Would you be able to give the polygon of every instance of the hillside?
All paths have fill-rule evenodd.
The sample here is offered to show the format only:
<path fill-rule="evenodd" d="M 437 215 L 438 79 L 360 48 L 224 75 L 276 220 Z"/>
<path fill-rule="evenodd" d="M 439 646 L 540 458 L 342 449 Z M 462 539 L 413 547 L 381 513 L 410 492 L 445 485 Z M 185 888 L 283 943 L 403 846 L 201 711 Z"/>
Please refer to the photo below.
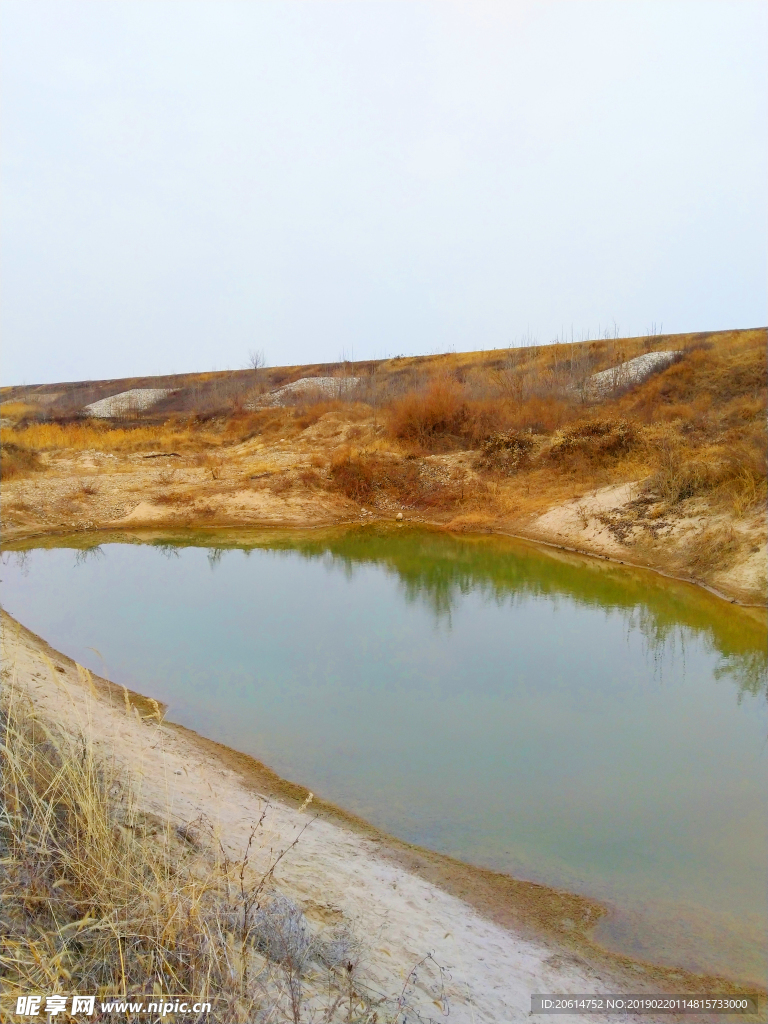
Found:
<path fill-rule="evenodd" d="M 766 329 L 751 330 L 660 336 L 372 361 L 3 388 L 2 395 L 3 534 L 6 543 L 45 533 L 185 526 L 294 525 L 369 521 L 397 516 L 454 530 L 491 530 L 515 534 L 655 568 L 703 584 L 746 603 L 766 603 Z"/>

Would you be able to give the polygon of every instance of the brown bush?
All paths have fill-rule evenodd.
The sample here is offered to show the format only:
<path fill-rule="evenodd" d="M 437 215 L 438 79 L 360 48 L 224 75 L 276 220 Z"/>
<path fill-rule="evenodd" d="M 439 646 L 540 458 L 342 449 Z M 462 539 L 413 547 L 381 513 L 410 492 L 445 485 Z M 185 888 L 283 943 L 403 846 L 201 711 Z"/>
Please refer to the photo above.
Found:
<path fill-rule="evenodd" d="M 290 474 L 283 472 L 278 472 L 268 478 L 265 483 L 266 488 L 275 494 L 283 494 L 292 489 L 294 482 Z"/>
<path fill-rule="evenodd" d="M 474 463 L 474 468 L 487 470 L 506 475 L 510 475 L 531 466 L 531 454 L 534 447 L 534 441 L 530 434 L 524 434 L 512 432 L 493 435 L 485 440 L 482 445 L 482 454 L 477 457 Z"/>
<path fill-rule="evenodd" d="M 390 436 L 413 443 L 426 450 L 439 451 L 459 447 L 473 447 L 513 427 L 512 403 L 506 398 L 483 396 L 481 387 L 475 382 L 474 387 L 475 397 L 467 397 L 467 387 L 450 378 L 435 378 L 423 388 L 411 391 L 392 402 L 388 412 L 388 428 Z"/>
<path fill-rule="evenodd" d="M 306 467 L 298 471 L 298 478 L 305 487 L 319 487 L 322 483 L 322 479 L 316 469 L 310 467 Z"/>
<path fill-rule="evenodd" d="M 447 379 L 434 380 L 423 390 L 410 392 L 394 402 L 389 411 L 389 429 L 391 434 L 399 439 L 415 442 L 426 448 L 431 448 L 451 437 L 465 437 L 469 426 L 470 411 L 461 387 L 456 383 Z"/>
<path fill-rule="evenodd" d="M 10 442 L 3 442 L 0 446 L 0 479 L 5 480 L 38 470 L 42 468 L 37 453 L 23 446 Z"/>
<path fill-rule="evenodd" d="M 374 453 L 353 454 L 348 452 L 337 457 L 330 465 L 329 474 L 332 487 L 356 502 L 375 503 L 378 498 L 391 498 L 406 507 L 425 508 L 449 507 L 464 500 L 464 488 L 461 481 L 440 479 L 427 475 L 417 459 L 409 457 L 405 459 L 385 458 Z"/>
<path fill-rule="evenodd" d="M 561 466 L 576 461 L 596 463 L 611 459 L 617 459 L 635 450 L 639 446 L 640 436 L 635 425 L 623 420 L 594 420 L 578 423 L 564 430 L 553 442 L 547 454 L 548 460 Z"/>
<path fill-rule="evenodd" d="M 375 455 L 356 455 L 346 452 L 334 457 L 329 467 L 329 474 L 332 485 L 347 497 L 357 502 L 370 501 L 376 491 L 382 488 L 388 477 L 385 467 L 385 460 Z"/>
<path fill-rule="evenodd" d="M 530 430 L 534 433 L 548 434 L 559 429 L 572 420 L 576 416 L 581 414 L 581 410 L 570 401 L 553 395 L 548 396 L 534 395 L 525 401 L 510 414 L 510 428 L 517 430 Z"/>
<path fill-rule="evenodd" d="M 645 490 L 672 504 L 686 499 L 705 495 L 726 501 L 738 515 L 764 503 L 766 495 L 766 454 L 758 439 L 750 439 L 723 449 L 708 452 L 708 458 L 684 459 L 679 447 L 667 439 L 661 446 L 657 471 L 645 482 Z"/>
<path fill-rule="evenodd" d="M 195 495 L 190 492 L 182 493 L 178 492 L 162 491 L 152 496 L 152 500 L 153 504 L 172 505 L 176 506 L 181 505 L 190 505 L 195 503 Z"/>

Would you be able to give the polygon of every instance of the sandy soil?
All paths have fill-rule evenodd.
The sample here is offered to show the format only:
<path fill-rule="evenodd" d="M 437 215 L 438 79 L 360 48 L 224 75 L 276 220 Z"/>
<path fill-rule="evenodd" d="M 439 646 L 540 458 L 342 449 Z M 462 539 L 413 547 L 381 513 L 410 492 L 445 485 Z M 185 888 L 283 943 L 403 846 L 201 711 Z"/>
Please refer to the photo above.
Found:
<path fill-rule="evenodd" d="M 452 1022 L 503 1022 L 527 1019 L 532 992 L 588 993 L 592 992 L 683 991 L 701 987 L 702 979 L 671 970 L 654 970 L 590 947 L 583 920 L 600 916 L 597 905 L 577 897 L 470 868 L 395 841 L 325 805 L 300 806 L 308 795 L 298 787 L 283 783 L 264 766 L 173 725 L 158 722 L 149 700 L 96 677 L 94 686 L 87 685 L 77 666 L 3 612 L 3 685 L 16 687 L 29 696 L 38 713 L 71 730 L 86 730 L 106 756 L 116 757 L 136 781 L 142 809 L 185 826 L 203 816 L 213 825 L 233 859 L 242 856 L 252 827 L 270 801 L 253 866 L 266 865 L 275 852 L 289 846 L 307 823 L 298 843 L 280 864 L 276 877 L 280 889 L 301 903 L 310 921 L 319 929 L 344 923 L 366 942 L 364 983 L 370 992 L 396 999 L 411 969 L 430 952 L 447 973 L 445 981 Z M 428 963 L 419 973 L 413 999 L 424 1016 L 443 1019 L 434 1002 L 436 975 Z"/>
<path fill-rule="evenodd" d="M 660 504 L 644 496 L 638 481 L 598 489 L 580 498 L 557 505 L 529 521 L 525 533 L 527 537 L 614 559 L 624 563 L 648 566 L 669 575 L 695 583 L 738 603 L 764 605 L 766 590 L 765 514 L 761 512 L 740 518 L 713 513 L 700 499 L 683 502 L 672 514 Z M 714 562 L 706 573 L 697 572 L 696 560 L 690 556 L 692 541 L 701 540 L 704 533 L 716 543 L 718 537 L 728 537 L 738 554 L 723 567 Z"/>

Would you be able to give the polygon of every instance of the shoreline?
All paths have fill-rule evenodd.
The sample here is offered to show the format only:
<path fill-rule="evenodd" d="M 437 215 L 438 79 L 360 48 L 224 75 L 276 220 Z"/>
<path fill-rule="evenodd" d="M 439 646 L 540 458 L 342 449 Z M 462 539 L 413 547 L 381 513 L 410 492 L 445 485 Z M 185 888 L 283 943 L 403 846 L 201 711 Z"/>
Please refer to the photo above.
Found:
<path fill-rule="evenodd" d="M 721 600 L 742 608 L 768 612 L 768 600 L 757 603 L 743 600 L 736 589 L 720 589 L 692 576 L 673 573 L 654 565 L 649 560 L 633 561 L 607 553 L 597 545 L 571 546 L 543 534 L 541 530 L 520 531 L 519 527 L 514 531 L 502 527 L 445 523 L 414 516 L 399 522 L 393 517 L 372 513 L 365 520 L 346 518 L 319 519 L 312 522 L 297 523 L 289 520 L 267 520 L 236 524 L 229 521 L 217 522 L 211 519 L 178 521 L 170 518 L 166 520 L 135 521 L 125 524 L 119 521 L 77 529 L 63 527 L 59 528 L 3 530 L 2 550 L 16 550 L 16 546 L 51 537 L 58 538 L 118 533 L 137 534 L 148 532 L 175 530 L 206 532 L 216 530 L 236 531 L 241 530 L 309 531 L 327 528 L 349 528 L 372 525 L 411 525 L 459 536 L 474 533 L 485 536 L 499 536 L 614 564 L 630 568 L 650 571 L 666 579 L 700 588 Z"/>
<path fill-rule="evenodd" d="M 338 852 L 325 851 L 325 858 L 336 857 L 338 869 L 348 858 L 343 848 L 351 843 L 364 846 L 367 858 L 381 870 L 394 871 L 428 888 L 427 907 L 436 899 L 452 900 L 451 921 L 457 913 L 471 921 L 477 919 L 505 935 L 516 946 L 530 944 L 547 972 L 557 970 L 529 991 L 555 991 L 559 985 L 569 991 L 715 991 L 731 993 L 764 990 L 758 985 L 657 964 L 603 949 L 589 934 L 609 908 L 595 900 L 458 861 L 387 835 L 365 820 L 317 797 L 312 800 L 313 829 L 318 822 L 338 832 Z M 164 719 L 153 728 L 178 748 L 182 760 L 200 760 L 194 775 L 213 795 L 222 775 L 232 782 L 230 794 L 217 794 L 215 802 L 240 807 L 243 792 L 261 803 L 266 797 L 279 812 L 305 825 L 307 790 L 298 784 L 284 779 L 258 760 Z M 130 730 L 140 733 L 147 731 L 140 718 L 155 719 L 159 706 L 153 699 L 94 675 L 91 695 L 76 664 L 2 610 L 3 646 L 24 647 L 33 659 L 55 665 L 64 678 L 41 684 L 41 674 L 28 671 L 24 689 L 43 688 L 49 701 L 64 681 L 89 705 L 88 719 L 98 726 L 117 716 L 122 741 Z M 146 778 L 148 769 L 146 743 L 139 737 L 140 757 L 126 760 L 126 767 Z M 425 912 L 423 902 L 410 902 L 407 914 L 408 926 L 419 932 Z M 476 1015 L 475 1020 L 498 1019 Z M 472 1001 L 474 1015 L 480 1007 Z M 309 904 L 319 903 L 312 895 Z"/>

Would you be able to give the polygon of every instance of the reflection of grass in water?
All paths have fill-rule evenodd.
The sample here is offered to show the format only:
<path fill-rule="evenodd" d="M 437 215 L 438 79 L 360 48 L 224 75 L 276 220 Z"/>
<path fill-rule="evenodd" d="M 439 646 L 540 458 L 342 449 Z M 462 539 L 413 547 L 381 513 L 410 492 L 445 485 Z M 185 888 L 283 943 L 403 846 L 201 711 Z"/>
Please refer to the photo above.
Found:
<path fill-rule="evenodd" d="M 687 625 L 661 618 L 648 605 L 638 607 L 638 620 L 630 619 L 628 625 L 639 629 L 659 666 L 664 655 L 679 647 L 684 659 L 686 642 L 692 635 L 703 640 L 711 650 L 716 650 L 721 656 L 721 660 L 714 670 L 714 679 L 729 679 L 736 684 L 738 691 L 738 701 L 740 705 L 745 694 L 757 696 L 762 692 L 768 697 L 768 650 L 763 643 L 738 650 L 728 649 L 722 637 L 718 638 L 713 629 Z"/>
<path fill-rule="evenodd" d="M 90 561 L 99 561 L 104 559 L 105 553 L 102 546 L 98 544 L 76 550 L 75 555 L 75 564 L 80 565 Z"/>
<path fill-rule="evenodd" d="M 768 683 L 766 666 L 768 662 L 768 656 L 765 650 L 755 649 L 741 654 L 725 656 L 721 664 L 716 667 L 714 674 L 716 679 L 731 678 L 737 685 L 739 689 L 739 696 L 738 701 L 740 704 L 745 693 L 756 697 L 762 693 L 768 698 Z"/>
<path fill-rule="evenodd" d="M 438 618 L 448 619 L 462 596 L 475 592 L 498 604 L 514 605 L 532 597 L 563 598 L 582 606 L 613 610 L 623 615 L 629 628 L 639 629 L 659 665 L 664 655 L 679 647 L 684 654 L 686 640 L 695 636 L 723 657 L 715 678 L 731 678 L 742 694 L 768 693 L 768 658 L 764 626 L 704 592 L 677 585 L 658 576 L 595 560 L 575 559 L 499 538 L 461 538 L 431 531 L 364 528 L 331 538 L 272 539 L 269 550 L 294 551 L 309 559 L 322 559 L 330 567 L 343 568 L 349 577 L 359 565 L 377 565 L 398 576 L 406 601 L 425 603 Z"/>
<path fill-rule="evenodd" d="M 214 570 L 227 550 L 264 550 L 285 558 L 297 553 L 310 560 L 317 560 L 351 578 L 360 566 L 376 566 L 397 577 L 406 601 L 425 603 L 439 620 L 448 621 L 461 596 L 474 592 L 495 603 L 514 605 L 529 598 L 566 599 L 580 606 L 614 610 L 624 615 L 628 629 L 638 629 L 658 662 L 675 645 L 684 650 L 686 636 L 702 640 L 722 656 L 715 677 L 732 679 L 742 694 L 768 693 L 768 656 L 765 623 L 699 589 L 665 579 L 655 574 L 594 559 L 586 559 L 497 536 L 456 536 L 439 531 L 378 525 L 304 533 L 284 531 L 245 533 L 229 531 L 179 531 L 149 540 L 166 558 L 184 547 L 206 547 L 210 566 Z M 46 539 L 40 546 L 84 547 L 83 537 Z M 146 543 L 140 535 L 120 533 L 100 538 L 101 542 Z"/>

